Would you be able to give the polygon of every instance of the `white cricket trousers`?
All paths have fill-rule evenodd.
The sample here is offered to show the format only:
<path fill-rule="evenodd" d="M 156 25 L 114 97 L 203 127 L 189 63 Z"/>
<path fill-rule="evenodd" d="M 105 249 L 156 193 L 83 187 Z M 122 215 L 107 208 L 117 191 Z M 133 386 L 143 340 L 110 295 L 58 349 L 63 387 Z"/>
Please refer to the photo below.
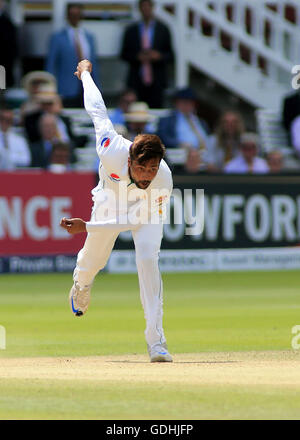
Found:
<path fill-rule="evenodd" d="M 150 347 L 156 344 L 161 344 L 166 341 L 163 330 L 162 323 L 163 309 L 163 286 L 159 269 L 158 261 L 163 229 L 163 224 L 144 224 L 132 230 L 132 234 L 135 246 L 137 267 L 140 291 L 140 296 L 146 322 L 145 338 Z M 106 227 L 96 232 L 88 233 L 84 246 L 78 254 L 76 267 L 73 274 L 74 281 L 77 281 L 80 287 L 92 285 L 94 278 L 99 271 L 105 267 L 119 233 L 128 229 L 121 225 L 112 225 L 111 228 Z"/>

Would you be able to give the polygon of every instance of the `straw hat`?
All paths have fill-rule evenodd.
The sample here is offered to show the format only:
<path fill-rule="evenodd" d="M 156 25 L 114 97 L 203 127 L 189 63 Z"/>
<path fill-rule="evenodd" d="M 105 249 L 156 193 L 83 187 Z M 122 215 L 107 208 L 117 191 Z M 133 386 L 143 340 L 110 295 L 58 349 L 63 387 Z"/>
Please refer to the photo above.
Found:
<path fill-rule="evenodd" d="M 38 90 L 38 91 L 35 96 L 36 101 L 42 103 L 54 102 L 57 99 L 58 95 L 54 86 L 50 84 L 45 84 L 47 85 L 41 85 Z"/>
<path fill-rule="evenodd" d="M 22 79 L 22 85 L 29 94 L 31 93 L 31 87 L 33 82 L 39 81 L 42 83 L 47 83 L 52 84 L 55 88 L 56 90 L 57 85 L 56 78 L 51 73 L 44 71 L 32 71 L 25 75 Z"/>
<path fill-rule="evenodd" d="M 155 117 L 149 113 L 149 108 L 146 102 L 135 102 L 129 105 L 128 113 L 125 113 L 124 115 L 127 122 L 148 122 L 153 121 Z"/>

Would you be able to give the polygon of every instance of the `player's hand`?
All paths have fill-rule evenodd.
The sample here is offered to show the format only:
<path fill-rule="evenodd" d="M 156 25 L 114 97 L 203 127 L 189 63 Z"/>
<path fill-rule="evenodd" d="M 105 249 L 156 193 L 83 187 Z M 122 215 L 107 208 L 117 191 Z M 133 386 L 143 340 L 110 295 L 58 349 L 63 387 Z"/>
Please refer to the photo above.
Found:
<path fill-rule="evenodd" d="M 86 222 L 79 218 L 73 218 L 69 219 L 65 218 L 62 218 L 60 222 L 60 226 L 66 230 L 69 234 L 75 234 L 83 232 L 86 232 Z"/>
<path fill-rule="evenodd" d="M 88 60 L 84 59 L 86 60 L 83 60 L 78 63 L 76 72 L 74 72 L 74 75 L 77 76 L 78 79 L 81 80 L 81 74 L 85 71 L 92 72 L 92 63 Z"/>

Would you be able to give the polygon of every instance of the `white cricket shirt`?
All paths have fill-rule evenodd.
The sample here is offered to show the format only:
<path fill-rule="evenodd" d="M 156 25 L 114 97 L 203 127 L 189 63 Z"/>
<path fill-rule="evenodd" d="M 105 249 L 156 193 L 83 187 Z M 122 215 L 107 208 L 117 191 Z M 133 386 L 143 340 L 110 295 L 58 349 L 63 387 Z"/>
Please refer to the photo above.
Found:
<path fill-rule="evenodd" d="M 103 220 L 107 220 L 110 226 L 112 222 L 124 224 L 129 219 L 129 230 L 133 224 L 135 227 L 141 218 L 145 221 L 145 215 L 149 220 L 157 215 L 162 216 L 171 195 L 173 185 L 171 172 L 166 162 L 162 160 L 157 174 L 147 189 L 143 190 L 138 188 L 130 178 L 128 170 L 129 149 L 132 143 L 116 132 L 110 119 L 100 91 L 96 86 L 89 72 L 85 71 L 81 75 L 84 91 L 84 102 L 85 108 L 93 120 L 96 134 L 96 149 L 100 159 L 99 174 L 100 180 L 98 186 L 92 190 L 96 222 L 87 222 L 87 231 L 92 232 L 104 225 Z"/>

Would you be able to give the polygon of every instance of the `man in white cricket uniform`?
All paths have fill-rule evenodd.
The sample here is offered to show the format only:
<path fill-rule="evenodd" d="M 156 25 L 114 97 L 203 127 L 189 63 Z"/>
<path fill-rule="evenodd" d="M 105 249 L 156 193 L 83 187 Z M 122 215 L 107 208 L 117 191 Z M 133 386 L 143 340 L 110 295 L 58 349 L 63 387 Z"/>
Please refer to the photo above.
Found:
<path fill-rule="evenodd" d="M 84 246 L 79 252 L 73 276 L 74 283 L 69 296 L 71 308 L 75 316 L 80 316 L 86 312 L 90 301 L 90 289 L 96 274 L 105 266 L 120 232 L 128 230 L 132 231 L 135 248 L 141 300 L 144 310 L 146 325 L 145 335 L 151 362 L 172 362 L 172 358 L 167 349 L 162 323 L 163 288 L 158 263 L 159 254 L 163 230 L 163 215 L 172 191 L 172 177 L 170 169 L 162 158 L 164 154 L 164 146 L 156 135 L 138 135 L 132 143 L 116 133 L 110 120 L 101 94 L 91 76 L 92 64 L 85 59 L 78 64 L 75 74 L 82 81 L 84 92 L 84 106 L 94 122 L 96 134 L 96 147 L 100 160 L 99 172 L 100 180 L 98 186 L 92 191 L 94 204 L 90 222 L 85 222 L 81 219 L 61 219 L 61 226 L 71 233 L 88 232 Z"/>

